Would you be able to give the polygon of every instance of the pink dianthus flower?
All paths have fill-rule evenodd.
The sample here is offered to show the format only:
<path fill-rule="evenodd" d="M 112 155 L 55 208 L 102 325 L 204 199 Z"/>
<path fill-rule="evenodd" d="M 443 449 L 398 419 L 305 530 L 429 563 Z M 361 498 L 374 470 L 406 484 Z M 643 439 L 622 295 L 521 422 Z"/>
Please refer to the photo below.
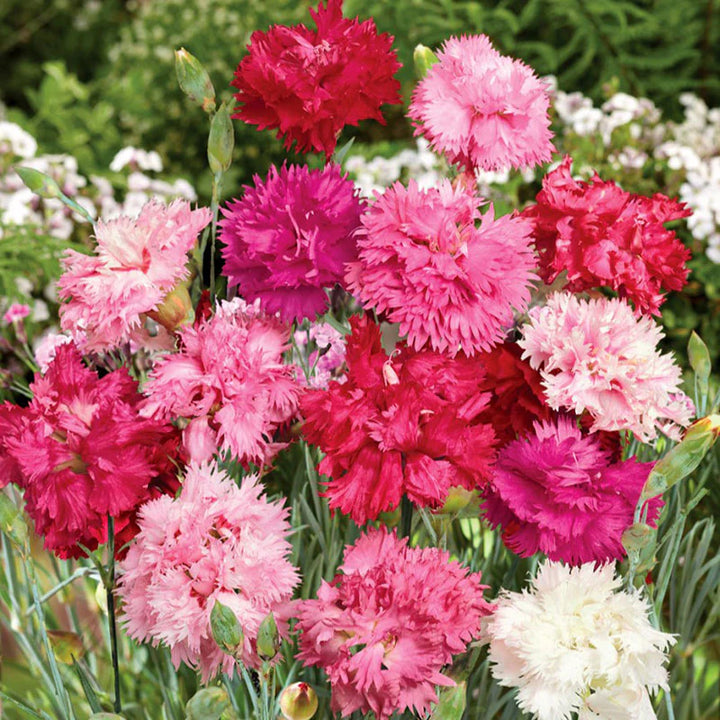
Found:
<path fill-rule="evenodd" d="M 437 548 L 409 548 L 406 539 L 400 539 L 383 529 L 372 529 L 346 550 L 342 573 L 330 583 L 322 582 L 317 598 L 301 602 L 297 627 L 301 631 L 299 659 L 308 665 L 319 665 L 327 672 L 332 688 L 331 709 L 345 717 L 358 709 L 361 713 L 374 712 L 377 720 L 386 720 L 396 711 L 410 710 L 423 716 L 438 699 L 435 685 L 454 686 L 454 682 L 440 671 L 479 634 L 480 619 L 493 609 L 483 598 L 480 573 L 469 574 L 464 567 Z"/>
<path fill-rule="evenodd" d="M 255 187 L 246 186 L 243 199 L 232 201 L 222 210 L 224 217 L 219 223 L 225 263 L 223 272 L 228 278 L 228 287 L 239 286 L 239 293 L 251 302 L 259 297 L 262 306 L 270 313 L 279 312 L 284 320 L 311 318 L 325 311 L 327 304 L 325 289 L 343 280 L 345 264 L 358 256 L 353 232 L 359 227 L 362 204 L 355 191 L 353 182 L 343 175 L 338 165 L 328 165 L 323 169 L 311 170 L 304 166 L 272 167 L 265 182 L 255 175 Z"/>
<path fill-rule="evenodd" d="M 283 352 L 288 348 L 289 332 L 279 321 L 236 299 L 233 303 L 220 303 L 215 314 L 195 327 L 185 326 L 179 330 L 180 352 L 164 355 L 158 359 L 143 389 L 148 396 L 144 412 L 166 419 L 182 418 L 201 423 L 211 443 L 185 442 L 189 448 L 211 444 L 231 453 L 241 462 L 267 463 L 284 444 L 271 441 L 274 431 L 282 424 L 292 419 L 296 410 L 300 389 L 292 376 L 292 369 L 283 363 Z M 192 458 L 199 461 L 210 459 L 206 455 Z M 186 435 L 193 430 L 186 428 Z"/>
<path fill-rule="evenodd" d="M 62 345 L 43 376 L 38 375 L 30 386 L 34 396 L 27 408 L 18 408 L 8 416 L 9 427 L 0 422 L 0 445 L 12 462 L 13 480 L 23 488 L 27 514 L 33 519 L 37 533 L 45 537 L 45 547 L 62 558 L 85 555 L 78 542 L 91 550 L 107 541 L 107 515 L 114 516 L 116 533 L 124 541 L 115 543 L 118 550 L 133 534 L 133 514 L 140 504 L 162 492 L 174 490 L 172 457 L 176 456 L 178 440 L 175 430 L 165 422 L 141 417 L 139 407 L 142 397 L 125 368 L 118 369 L 100 378 L 83 364 L 75 345 Z"/>
<path fill-rule="evenodd" d="M 478 211 L 482 199 L 460 186 L 453 188 L 447 179 L 437 187 L 422 191 L 412 179 L 406 189 L 399 181 L 377 198 L 362 218 L 363 227 L 358 235 L 359 261 L 349 265 L 347 280 L 350 290 L 369 306 L 384 314 L 389 322 L 397 322 L 413 348 L 420 349 L 428 344 L 434 349 L 454 355 L 461 349 L 468 355 L 490 348 L 504 339 L 505 328 L 513 323 L 513 308 L 523 313 L 529 300 L 535 260 L 531 245 L 531 225 L 522 218 L 510 216 L 494 217 L 492 207 L 484 216 Z"/>
<path fill-rule="evenodd" d="M 551 140 L 548 86 L 523 62 L 499 54 L 484 35 L 448 39 L 437 54 L 438 60 L 415 88 L 408 115 L 416 125 L 415 135 L 424 135 L 436 151 L 443 152 L 451 162 L 462 165 L 469 169 L 499 170 L 511 167 L 527 167 L 549 161 L 554 150 Z"/>
<path fill-rule="evenodd" d="M 535 424 L 534 433 L 513 442 L 499 452 L 490 483 L 485 487 L 483 508 L 492 527 L 503 525 L 503 541 L 513 551 L 526 558 L 541 551 L 552 560 L 560 560 L 575 565 L 593 561 L 604 562 L 621 558 L 626 554 L 621 541 L 622 534 L 633 522 L 634 511 L 645 482 L 654 463 L 642 463 L 631 460 L 613 463 L 595 435 L 585 436 L 570 417 L 561 416 L 552 421 Z M 647 521 L 652 525 L 657 519 L 662 502 L 659 498 L 649 502 Z"/>
<path fill-rule="evenodd" d="M 265 32 L 257 31 L 252 34 L 248 52 L 238 66 L 232 84 L 238 91 L 234 96 L 239 104 L 233 117 L 258 125 L 259 129 L 277 128 L 288 150 L 295 141 L 298 152 L 314 150 L 330 157 L 335 149 L 338 135 L 345 125 L 356 125 L 362 119 L 373 119 L 385 124 L 379 107 L 385 103 L 400 104 L 400 84 L 393 76 L 400 66 L 392 46 L 393 37 L 387 33 L 379 34 L 372 18 L 363 22 L 342 18 L 342 0 L 326 0 L 325 6 L 320 2 L 317 11 L 309 10 L 318 28 L 315 32 L 304 26 L 272 26 Z"/>
<path fill-rule="evenodd" d="M 594 421 L 590 430 L 631 430 L 643 443 L 655 438 L 658 429 L 673 438 L 679 439 L 679 426 L 688 426 L 693 412 L 692 402 L 680 391 L 681 371 L 670 354 L 661 354 L 656 347 L 663 335 L 660 327 L 647 316 L 636 317 L 626 300 L 604 298 L 585 300 L 564 292 L 550 295 L 545 306 L 531 309 L 529 322 L 521 328 L 523 336 L 518 342 L 532 367 L 540 370 L 548 403 L 555 411 L 565 407 L 579 415 L 586 409 Z"/>
<path fill-rule="evenodd" d="M 62 260 L 64 271 L 58 282 L 60 298 L 69 301 L 60 307 L 62 329 L 75 333 L 82 330 L 87 336 L 85 347 L 89 350 L 102 350 L 120 345 L 131 340 L 143 345 L 172 346 L 165 328 L 158 326 L 158 336 L 152 339 L 145 327 L 147 318 L 157 319 L 157 312 L 169 292 L 188 275 L 187 254 L 195 244 L 198 234 L 211 220 L 210 210 L 206 208 L 191 210 L 188 202 L 177 200 L 167 207 L 153 200 L 143 207 L 137 219 L 125 216 L 106 222 L 98 222 L 95 227 L 97 245 L 95 254 L 88 256 L 69 249 Z"/>
<path fill-rule="evenodd" d="M 242 644 L 237 653 L 241 663 L 256 668 L 260 666 L 256 644 L 259 625 L 272 611 L 282 636 L 288 633 L 283 611 L 298 581 L 297 572 L 288 559 L 290 551 L 288 514 L 279 501 L 271 502 L 261 495 L 262 487 L 254 475 L 244 477 L 239 488 L 224 472 L 211 465 L 190 464 L 178 498 L 163 497 L 145 504 L 139 514 L 140 531 L 121 566 L 118 593 L 123 602 L 121 620 L 131 638 L 168 645 L 175 668 L 183 662 L 200 670 L 204 683 L 221 670 L 231 675 L 236 659 L 222 651 L 213 638 L 210 618 L 215 602 L 220 602 L 234 612 L 243 630 Z"/>
<path fill-rule="evenodd" d="M 13 302 L 3 315 L 2 319 L 5 324 L 12 324 L 20 321 L 27 317 L 31 312 L 29 305 Z"/>
<path fill-rule="evenodd" d="M 566 155 L 561 165 L 544 177 L 542 190 L 537 194 L 537 203 L 523 211 L 522 216 L 531 219 L 535 225 L 534 236 L 540 259 L 540 274 L 546 283 L 551 284 L 563 271 L 567 271 L 567 289 L 576 292 L 603 286 L 609 287 L 632 302 L 640 312 L 659 315 L 659 307 L 664 301 L 663 289 L 680 291 L 686 283 L 689 270 L 685 264 L 691 254 L 674 232 L 665 228 L 664 223 L 688 216 L 692 212 L 682 204 L 659 193 L 650 198 L 627 192 L 611 181 L 603 181 L 596 175 L 588 182 L 574 180 L 570 173 L 572 159 Z"/>
<path fill-rule="evenodd" d="M 485 374 L 479 360 L 460 354 L 454 358 L 428 350 L 416 352 L 403 345 L 389 358 L 381 346 L 379 328 L 365 319 L 352 318 L 346 354 L 348 370 L 345 384 L 333 383 L 325 390 L 308 391 L 302 399 L 303 431 L 308 441 L 319 446 L 326 455 L 319 465 L 320 472 L 330 477 L 326 491 L 331 508 L 338 508 L 360 524 L 376 519 L 380 513 L 395 509 L 404 494 L 419 507 L 441 507 L 451 486 L 460 486 L 472 490 L 486 482 L 494 456 L 494 436 L 491 426 L 478 419 L 489 401 L 489 394 L 480 388 Z"/>

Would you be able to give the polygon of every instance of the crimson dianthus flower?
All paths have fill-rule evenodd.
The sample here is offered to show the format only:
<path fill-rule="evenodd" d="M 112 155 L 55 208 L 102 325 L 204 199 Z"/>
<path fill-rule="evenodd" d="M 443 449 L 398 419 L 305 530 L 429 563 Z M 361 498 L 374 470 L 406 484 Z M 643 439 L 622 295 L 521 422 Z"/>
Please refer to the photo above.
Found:
<path fill-rule="evenodd" d="M 314 31 L 301 24 L 291 27 L 274 25 L 266 32 L 258 31 L 252 34 L 248 54 L 238 65 L 232 85 L 239 91 L 234 95 L 239 104 L 233 117 L 258 125 L 259 129 L 276 128 L 289 150 L 294 141 L 298 152 L 312 151 L 324 152 L 328 159 L 336 147 L 338 134 L 345 125 L 357 125 L 362 119 L 374 119 L 385 124 L 379 107 L 386 103 L 397 104 L 401 103 L 400 84 L 393 76 L 401 66 L 392 47 L 393 37 L 387 33 L 379 34 L 372 18 L 362 22 L 342 17 L 342 0 L 327 0 L 325 6 L 320 3 L 317 11 L 309 10 L 318 28 Z"/>
<path fill-rule="evenodd" d="M 524 558 L 543 551 L 551 560 L 559 560 L 576 565 L 592 561 L 604 562 L 622 558 L 626 553 L 621 541 L 622 534 L 633 522 L 635 507 L 654 462 L 641 463 L 633 459 L 613 463 L 596 435 L 584 435 L 571 417 L 560 416 L 553 420 L 536 424 L 533 433 L 508 445 L 499 452 L 491 481 L 483 491 L 486 516 L 492 527 L 502 525 L 504 543 Z M 648 502 L 648 520 L 652 525 L 657 519 L 663 501 L 659 497 Z"/>
<path fill-rule="evenodd" d="M 525 209 L 521 216 L 533 220 L 536 248 L 540 257 L 540 275 L 546 283 L 551 284 L 563 271 L 567 271 L 567 290 L 578 292 L 601 286 L 612 288 L 621 297 L 629 299 L 640 312 L 657 315 L 664 300 L 663 290 L 680 291 L 686 283 L 689 270 L 685 265 L 691 254 L 674 232 L 665 228 L 664 224 L 690 215 L 691 211 L 684 205 L 659 193 L 647 197 L 627 192 L 611 181 L 603 181 L 596 173 L 589 183 L 573 179 L 570 171 L 572 159 L 567 155 L 560 166 L 545 176 L 542 189 L 537 196 L 537 203 Z"/>
<path fill-rule="evenodd" d="M 482 216 L 479 209 L 483 200 L 462 186 L 453 187 L 447 179 L 436 187 L 422 191 L 412 179 L 406 189 L 399 181 L 374 201 L 362 218 L 362 228 L 358 232 L 359 261 L 348 264 L 347 282 L 349 289 L 369 306 L 386 315 L 388 321 L 398 323 L 409 344 L 418 350 L 425 346 L 454 355 L 461 349 L 467 355 L 490 348 L 504 339 L 507 327 L 513 323 L 513 309 L 523 313 L 529 300 L 535 262 L 530 235 L 533 228 L 526 219 L 508 215 L 495 218 L 492 207 Z"/>
<path fill-rule="evenodd" d="M 359 226 L 363 205 L 355 190 L 353 182 L 341 173 L 339 166 L 331 164 L 322 169 L 311 170 L 304 166 L 272 167 L 265 182 L 255 175 L 254 187 L 246 186 L 243 199 L 232 201 L 222 210 L 224 217 L 219 223 L 225 263 L 223 272 L 228 278 L 229 287 L 238 286 L 240 294 L 249 301 L 259 298 L 264 309 L 270 313 L 278 312 L 284 320 L 311 318 L 325 311 L 327 304 L 326 288 L 331 288 L 345 277 L 345 264 L 356 258 L 357 254 L 354 232 Z"/>
<path fill-rule="evenodd" d="M 14 479 L 24 490 L 26 510 L 35 523 L 36 532 L 45 537 L 45 547 L 62 558 L 84 555 L 78 543 L 92 550 L 107 541 L 107 515 L 114 516 L 118 550 L 135 533 L 134 512 L 141 503 L 166 491 L 173 492 L 177 486 L 171 460 L 177 453 L 178 438 L 175 430 L 168 424 L 139 416 L 141 398 L 136 383 L 123 367 L 100 378 L 82 363 L 80 353 L 74 345 L 62 345 L 44 376 L 37 376 L 30 387 L 34 396 L 27 408 L 18 408 L 11 417 L 12 429 L 4 428 L 0 443 L 11 460 L 17 474 Z"/>
<path fill-rule="evenodd" d="M 454 358 L 431 351 L 416 352 L 404 345 L 390 358 L 381 347 L 379 328 L 365 319 L 352 318 L 346 354 L 347 372 L 345 384 L 333 383 L 325 390 L 308 391 L 302 399 L 301 411 L 305 419 L 304 433 L 308 441 L 319 446 L 326 455 L 319 465 L 320 472 L 330 477 L 326 492 L 331 508 L 338 508 L 360 524 L 377 518 L 380 513 L 397 507 L 404 494 L 418 506 L 440 507 L 445 500 L 450 486 L 461 486 L 471 490 L 485 483 L 494 457 L 494 434 L 491 426 L 478 419 L 489 401 L 489 393 L 482 391 L 484 372 L 481 361 L 459 354 Z"/>
<path fill-rule="evenodd" d="M 455 686 L 454 681 L 441 672 L 455 654 L 463 652 L 471 640 L 479 635 L 481 617 L 490 614 L 492 607 L 483 599 L 480 573 L 471 573 L 438 548 L 409 548 L 406 539 L 400 539 L 383 529 L 372 529 L 346 550 L 341 572 L 330 584 L 323 580 L 317 598 L 300 603 L 297 627 L 301 633 L 299 659 L 306 664 L 321 666 L 328 675 L 332 689 L 331 709 L 345 717 L 359 709 L 363 714 L 372 711 L 378 720 L 386 720 L 396 711 L 401 713 L 408 708 L 423 717 L 438 699 L 435 686 Z"/>

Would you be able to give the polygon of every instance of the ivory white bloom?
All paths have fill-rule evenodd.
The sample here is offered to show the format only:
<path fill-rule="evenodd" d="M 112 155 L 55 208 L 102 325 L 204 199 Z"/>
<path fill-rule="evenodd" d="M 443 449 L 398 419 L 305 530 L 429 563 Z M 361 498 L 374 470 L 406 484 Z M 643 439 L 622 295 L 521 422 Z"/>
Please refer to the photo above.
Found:
<path fill-rule="evenodd" d="M 649 696 L 660 688 L 667 689 L 666 649 L 676 641 L 673 636 L 653 628 L 648 619 L 649 606 L 639 593 L 620 592 L 621 578 L 615 576 L 613 564 L 596 568 L 591 562 L 574 568 L 547 560 L 539 569 L 530 589 L 519 593 L 505 591 L 497 601 L 497 609 L 487 621 L 493 675 L 501 685 L 519 688 L 517 703 L 522 710 L 535 714 L 537 720 L 570 720 L 572 712 L 578 713 L 578 720 L 655 720 Z"/>

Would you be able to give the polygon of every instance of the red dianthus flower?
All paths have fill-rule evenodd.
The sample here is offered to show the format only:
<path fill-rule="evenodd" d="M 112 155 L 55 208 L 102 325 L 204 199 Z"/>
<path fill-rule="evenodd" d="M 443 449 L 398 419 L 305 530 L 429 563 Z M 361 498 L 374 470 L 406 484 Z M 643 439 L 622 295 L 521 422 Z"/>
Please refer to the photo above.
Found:
<path fill-rule="evenodd" d="M 692 212 L 682 204 L 659 193 L 650 198 L 627 192 L 611 181 L 603 181 L 596 175 L 588 182 L 573 180 L 570 171 L 572 159 L 567 155 L 560 166 L 546 175 L 535 205 L 529 207 L 520 215 L 533 221 L 535 226 L 533 233 L 540 259 L 539 274 L 549 285 L 566 269 L 568 282 L 567 291 L 578 292 L 601 286 L 610 287 L 622 298 L 628 298 L 640 312 L 659 315 L 659 307 L 664 301 L 662 290 L 680 291 L 686 283 L 689 271 L 685 264 L 691 254 L 672 230 L 665 229 L 664 223 L 688 216 Z"/>
<path fill-rule="evenodd" d="M 326 491 L 331 507 L 348 514 L 359 524 L 375 519 L 380 513 L 395 508 L 404 494 L 418 506 L 439 507 L 445 500 L 450 487 L 459 485 L 471 490 L 485 483 L 494 455 L 494 434 L 491 426 L 478 420 L 491 396 L 482 390 L 484 371 L 480 360 L 459 354 L 454 358 L 429 350 L 417 352 L 404 345 L 390 358 L 381 347 L 379 328 L 365 319 L 352 318 L 346 357 L 348 372 L 345 384 L 334 383 L 326 390 L 309 391 L 303 398 L 301 408 L 305 420 L 304 431 L 308 441 L 319 446 L 325 454 L 318 470 L 331 478 Z"/>
<path fill-rule="evenodd" d="M 45 547 L 62 558 L 84 555 L 78 543 L 92 550 L 107 541 L 107 515 L 116 518 L 117 549 L 136 532 L 134 512 L 141 503 L 165 491 L 172 492 L 177 488 L 170 456 L 175 454 L 178 443 L 177 432 L 169 424 L 139 417 L 138 406 L 143 398 L 137 391 L 137 384 L 123 367 L 100 378 L 83 364 L 79 352 L 73 344 L 59 347 L 45 375 L 37 377 L 30 387 L 34 396 L 27 408 L 17 408 L 11 417 L 12 428 L 4 428 L 0 443 L 18 472 L 13 479 L 23 488 L 27 513 L 34 521 L 37 533 L 45 536 Z"/>
<path fill-rule="evenodd" d="M 297 152 L 322 151 L 329 158 L 335 148 L 338 134 L 345 125 L 357 125 L 360 120 L 371 118 L 384 123 L 380 108 L 383 103 L 397 104 L 401 102 L 399 82 L 392 76 L 401 67 L 392 48 L 393 37 L 387 33 L 379 34 L 373 20 L 346 19 L 342 17 L 342 0 L 327 0 L 326 5 L 310 12 L 317 26 L 316 32 L 304 26 L 273 26 L 266 32 L 256 31 L 251 37 L 248 54 L 239 64 L 232 84 L 238 91 L 234 96 L 239 104 L 233 117 L 258 125 L 259 129 L 277 128 L 288 150 L 295 141 Z"/>

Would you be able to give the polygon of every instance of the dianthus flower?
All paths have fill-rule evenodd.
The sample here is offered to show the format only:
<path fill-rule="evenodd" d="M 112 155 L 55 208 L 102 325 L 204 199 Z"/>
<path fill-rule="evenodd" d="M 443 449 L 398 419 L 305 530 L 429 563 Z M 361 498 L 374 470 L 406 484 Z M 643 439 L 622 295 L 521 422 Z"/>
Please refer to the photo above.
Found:
<path fill-rule="evenodd" d="M 87 335 L 85 346 L 88 350 L 105 350 L 132 340 L 142 345 L 171 345 L 170 337 L 162 326 L 157 326 L 158 336 L 152 339 L 145 327 L 146 319 L 160 320 L 158 313 L 167 295 L 187 276 L 187 254 L 195 244 L 199 232 L 210 222 L 211 214 L 208 208 L 191 210 L 188 202 L 177 200 L 166 207 L 156 200 L 146 203 L 136 220 L 126 216 L 105 222 L 98 222 L 95 227 L 97 246 L 95 255 L 88 256 L 68 249 L 62 261 L 64 271 L 58 283 L 60 297 L 68 302 L 60 307 L 62 329 L 75 333 L 82 331 Z"/>
<path fill-rule="evenodd" d="M 400 84 L 393 75 L 401 66 L 392 47 L 393 36 L 379 33 L 372 18 L 363 22 L 342 18 L 342 0 L 327 0 L 325 6 L 320 3 L 317 11 L 309 10 L 318 28 L 315 32 L 304 26 L 271 26 L 267 32 L 256 31 L 252 34 L 247 56 L 238 65 L 232 85 L 239 91 L 233 96 L 240 103 L 234 116 L 262 129 L 276 127 L 288 150 L 295 141 L 298 153 L 313 150 L 324 153 L 328 159 L 335 149 L 338 135 L 345 125 L 356 125 L 362 119 L 373 119 L 385 124 L 379 107 L 385 103 L 397 104 L 401 103 Z"/>
<path fill-rule="evenodd" d="M 530 321 L 521 328 L 523 336 L 518 342 L 533 368 L 540 369 L 549 405 L 556 410 L 563 408 L 572 410 L 578 415 L 587 410 L 594 420 L 591 430 L 631 430 L 643 443 L 655 438 L 658 429 L 673 438 L 679 438 L 679 426 L 688 426 L 693 412 L 692 402 L 680 391 L 681 371 L 670 354 L 662 354 L 655 348 L 663 335 L 659 326 L 648 316 L 635 317 L 632 309 L 625 300 L 604 298 L 588 300 L 564 292 L 550 295 L 545 306 L 530 310 Z"/>
<path fill-rule="evenodd" d="M 330 506 L 350 515 L 359 525 L 374 519 L 381 513 L 396 508 L 404 494 L 418 506 L 440 507 L 445 500 L 450 487 L 459 485 L 471 491 L 485 482 L 494 456 L 492 427 L 477 420 L 489 401 L 489 394 L 482 391 L 483 367 L 476 359 L 460 355 L 453 358 L 430 351 L 415 352 L 403 346 L 393 357 L 388 357 L 381 346 L 379 328 L 365 319 L 352 318 L 346 354 L 348 370 L 345 384 L 332 383 L 328 389 L 308 391 L 303 398 L 301 410 L 305 420 L 304 433 L 308 441 L 319 446 L 325 454 L 318 471 L 330 477 L 326 492 Z"/>
<path fill-rule="evenodd" d="M 107 541 L 107 515 L 116 518 L 115 529 L 122 542 L 115 543 L 118 548 L 133 535 L 133 513 L 141 503 L 162 492 L 175 490 L 174 471 L 171 459 L 177 452 L 177 437 L 172 427 L 162 422 L 141 417 L 138 410 L 142 397 L 125 367 L 100 377 L 83 365 L 78 349 L 73 345 L 62 345 L 44 376 L 36 376 L 30 387 L 34 396 L 27 408 L 17 408 L 9 417 L 11 428 L 0 426 L 2 446 L 14 472 L 13 481 L 23 488 L 27 513 L 33 519 L 37 533 L 45 536 L 45 547 L 64 559 L 85 554 L 78 543 L 92 550 Z"/>
<path fill-rule="evenodd" d="M 481 388 L 492 394 L 492 398 L 481 418 L 492 425 L 500 445 L 510 442 L 530 431 L 535 420 L 548 420 L 552 413 L 546 402 L 540 374 L 521 358 L 522 351 L 516 343 L 506 342 L 478 355 L 486 374 Z"/>
<path fill-rule="evenodd" d="M 262 307 L 270 313 L 279 312 L 283 320 L 313 318 L 327 308 L 327 297 L 324 289 L 343 281 L 345 264 L 358 256 L 353 235 L 360 224 L 362 204 L 355 192 L 353 182 L 342 175 L 338 165 L 328 165 L 323 169 L 311 170 L 304 166 L 272 167 L 265 182 L 255 175 L 255 187 L 246 186 L 243 199 L 232 201 L 222 210 L 224 217 L 219 223 L 225 263 L 223 272 L 228 278 L 228 287 L 239 286 L 239 293 L 250 302 L 259 297 Z"/>
<path fill-rule="evenodd" d="M 615 576 L 613 564 L 595 568 L 590 562 L 574 569 L 547 560 L 539 569 L 530 589 L 520 593 L 503 591 L 485 627 L 490 640 L 489 656 L 493 675 L 501 685 L 518 688 L 517 701 L 520 708 L 540 720 L 569 720 L 572 713 L 578 713 L 578 719 L 655 720 L 649 695 L 661 688 L 668 692 L 665 650 L 676 641 L 673 636 L 655 629 L 649 621 L 649 604 L 637 593 L 618 592 L 623 580 Z"/>
<path fill-rule="evenodd" d="M 407 335 L 408 343 L 417 350 L 428 344 L 434 349 L 454 355 L 461 349 L 468 355 L 490 348 L 504 339 L 505 328 L 513 323 L 513 309 L 523 312 L 529 300 L 535 262 L 530 240 L 531 224 L 522 218 L 507 216 L 494 218 L 492 207 L 483 217 L 478 210 L 482 199 L 460 186 L 454 188 L 446 179 L 437 187 L 422 191 L 412 179 L 406 189 L 399 181 L 377 198 L 362 218 L 363 227 L 358 234 L 359 261 L 349 265 L 347 280 L 350 290 L 369 306 L 386 315 L 387 321 L 400 323 L 400 333 Z"/>
<path fill-rule="evenodd" d="M 238 300 L 221 303 L 213 316 L 194 327 L 186 326 L 179 330 L 181 346 L 179 352 L 164 355 L 158 359 L 143 389 L 148 396 L 145 413 L 166 419 L 184 418 L 192 421 L 185 431 L 186 447 L 192 451 L 195 443 L 188 443 L 188 435 L 193 436 L 199 424 L 206 436 L 204 446 L 229 451 L 242 463 L 253 462 L 260 464 L 268 461 L 284 444 L 272 442 L 272 434 L 282 424 L 292 419 L 297 407 L 299 387 L 293 379 L 291 368 L 283 364 L 283 352 L 288 348 L 289 332 L 277 319 L 265 316 L 254 306 L 248 306 Z M 203 455 L 191 454 L 196 461 L 208 460 L 210 456 L 206 451 Z"/>
<path fill-rule="evenodd" d="M 374 712 L 377 720 L 387 720 L 396 710 L 400 713 L 407 709 L 423 716 L 438 699 L 435 685 L 454 686 L 454 682 L 440 671 L 479 633 L 480 618 L 493 609 L 483 598 L 480 573 L 469 574 L 464 567 L 437 548 L 408 548 L 406 539 L 400 539 L 383 529 L 372 529 L 347 550 L 341 572 L 331 583 L 322 582 L 317 598 L 301 602 L 297 627 L 301 631 L 299 659 L 306 664 L 321 666 L 328 675 L 332 688 L 331 709 L 344 717 L 359 709 L 360 713 Z"/>
<path fill-rule="evenodd" d="M 279 501 L 269 502 L 262 494 L 262 487 L 254 474 L 243 478 L 240 487 L 214 465 L 190 464 L 177 499 L 162 497 L 143 505 L 139 514 L 140 531 L 119 568 L 118 596 L 123 600 L 121 620 L 130 637 L 156 646 L 161 643 L 169 647 L 175 668 L 183 662 L 200 670 L 204 683 L 220 671 L 232 674 L 236 659 L 222 651 L 213 638 L 210 617 L 215 603 L 220 602 L 234 612 L 243 631 L 242 645 L 236 651 L 237 660 L 256 669 L 260 666 L 256 644 L 259 626 L 270 613 L 274 613 L 282 636 L 287 634 L 286 623 L 282 621 L 283 611 L 298 580 L 297 572 L 288 559 L 290 551 L 288 514 Z"/>
<path fill-rule="evenodd" d="M 680 291 L 686 283 L 689 270 L 685 264 L 691 254 L 674 232 L 665 228 L 663 224 L 690 215 L 691 211 L 682 204 L 659 193 L 650 198 L 625 191 L 612 181 L 603 181 L 596 175 L 588 182 L 574 180 L 570 173 L 572 159 L 567 155 L 560 166 L 545 176 L 542 189 L 537 196 L 537 202 L 521 213 L 535 223 L 534 236 L 540 259 L 540 273 L 546 283 L 552 283 L 562 271 L 567 271 L 567 289 L 576 292 L 602 286 L 609 287 L 628 300 L 641 312 L 660 315 L 659 307 L 665 300 L 662 289 Z"/>
<path fill-rule="evenodd" d="M 436 151 L 444 153 L 450 162 L 462 165 L 469 169 L 500 170 L 512 167 L 528 167 L 550 160 L 554 149 L 548 113 L 549 99 L 548 88 L 526 64 L 496 52 L 486 35 L 447 39 L 437 55 L 438 60 L 415 88 L 408 114 L 416 126 L 415 134 L 425 136 Z"/>
<path fill-rule="evenodd" d="M 309 376 L 305 377 L 305 371 L 301 365 L 295 364 L 294 369 L 295 377 L 300 384 L 316 389 L 324 389 L 328 387 L 331 381 L 346 382 L 346 377 L 341 372 L 345 362 L 345 339 L 343 335 L 328 323 L 318 323 L 313 325 L 307 330 L 297 330 L 294 335 L 295 345 L 306 357 L 305 363 L 309 372 Z"/>
<path fill-rule="evenodd" d="M 634 511 L 653 463 L 640 463 L 633 460 L 612 463 L 595 435 L 584 436 L 572 418 L 562 416 L 553 421 L 536 423 L 534 433 L 508 445 L 499 452 L 491 481 L 484 490 L 484 511 L 492 527 L 503 525 L 503 541 L 513 551 L 526 558 L 541 551 L 552 560 L 561 560 L 574 565 L 592 561 L 607 561 L 621 558 L 626 554 L 621 541 L 622 534 L 633 522 Z M 662 502 L 658 499 L 649 503 L 648 522 L 652 524 L 657 520 Z"/>

